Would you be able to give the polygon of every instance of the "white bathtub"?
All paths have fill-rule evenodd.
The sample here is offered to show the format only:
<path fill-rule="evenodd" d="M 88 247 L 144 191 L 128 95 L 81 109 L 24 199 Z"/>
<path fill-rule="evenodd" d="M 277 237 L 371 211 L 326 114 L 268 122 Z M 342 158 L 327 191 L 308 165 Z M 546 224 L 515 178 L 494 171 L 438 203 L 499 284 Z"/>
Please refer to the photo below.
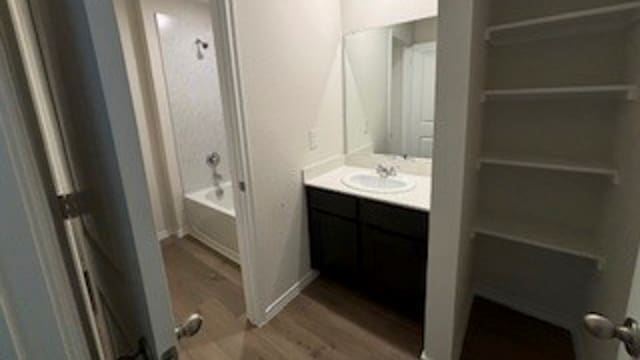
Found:
<path fill-rule="evenodd" d="M 238 245 L 236 228 L 235 213 L 231 183 L 224 183 L 222 187 L 224 191 L 223 195 L 219 197 L 215 194 L 215 188 L 211 187 L 189 193 L 185 195 L 185 215 L 190 234 L 216 251 L 227 257 L 234 262 L 239 263 Z"/>

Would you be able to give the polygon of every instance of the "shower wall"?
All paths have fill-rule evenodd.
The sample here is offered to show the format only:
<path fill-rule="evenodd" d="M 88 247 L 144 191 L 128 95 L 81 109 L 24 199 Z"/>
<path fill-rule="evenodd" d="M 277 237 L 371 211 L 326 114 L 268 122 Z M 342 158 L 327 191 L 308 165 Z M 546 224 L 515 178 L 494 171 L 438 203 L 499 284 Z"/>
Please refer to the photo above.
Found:
<path fill-rule="evenodd" d="M 222 160 L 218 168 L 225 181 L 229 180 L 228 154 L 217 68 L 209 7 L 203 3 L 182 0 L 179 7 L 173 8 L 171 12 L 155 14 L 162 56 L 168 98 L 184 192 L 192 192 L 212 185 L 212 172 L 205 162 L 206 155 L 214 151 L 220 153 Z M 197 38 L 209 44 L 207 49 L 200 49 L 202 56 L 198 56 Z"/>

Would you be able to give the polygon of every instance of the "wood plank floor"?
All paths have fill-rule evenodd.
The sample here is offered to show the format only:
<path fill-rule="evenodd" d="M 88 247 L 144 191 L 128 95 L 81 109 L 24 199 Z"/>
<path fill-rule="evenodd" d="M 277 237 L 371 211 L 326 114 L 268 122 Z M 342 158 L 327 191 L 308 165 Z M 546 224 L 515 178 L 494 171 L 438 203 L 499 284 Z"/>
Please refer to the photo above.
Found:
<path fill-rule="evenodd" d="M 198 335 L 181 343 L 181 359 L 193 360 L 278 359 L 372 359 L 418 359 L 422 346 L 422 326 L 417 323 L 388 311 L 342 287 L 322 278 L 318 279 L 284 309 L 277 317 L 261 328 L 252 327 L 246 320 L 240 273 L 238 266 L 218 255 L 195 240 L 187 237 L 179 240 L 175 239 L 163 241 L 163 252 L 176 319 L 182 319 L 192 312 L 199 311 L 205 318 L 205 325 Z"/>
<path fill-rule="evenodd" d="M 240 270 L 238 266 L 209 249 L 193 238 L 163 241 L 163 251 L 176 319 L 183 319 L 192 312 L 199 311 L 205 318 L 205 325 L 198 335 L 181 343 L 181 359 L 193 360 L 314 359 L 381 359 L 417 359 L 422 348 L 422 330 L 421 325 L 377 305 L 330 281 L 320 278 L 312 284 L 274 319 L 262 328 L 254 328 L 246 320 Z M 542 359 L 575 360 L 570 336 L 568 332 L 480 298 L 475 299 L 461 360 L 537 360 Z"/>

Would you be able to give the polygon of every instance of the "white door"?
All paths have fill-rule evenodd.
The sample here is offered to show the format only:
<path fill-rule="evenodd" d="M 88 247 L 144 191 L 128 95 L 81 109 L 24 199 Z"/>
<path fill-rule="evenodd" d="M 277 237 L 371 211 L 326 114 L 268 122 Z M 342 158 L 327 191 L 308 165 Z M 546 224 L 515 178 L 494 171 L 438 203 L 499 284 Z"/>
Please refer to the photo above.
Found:
<path fill-rule="evenodd" d="M 413 46 L 412 62 L 411 107 L 410 123 L 408 125 L 409 130 L 407 140 L 408 149 L 407 153 L 414 156 L 425 157 L 432 157 L 434 112 L 435 102 L 436 48 L 435 43 L 424 43 Z"/>
<path fill-rule="evenodd" d="M 83 280 L 82 291 L 93 334 L 102 357 L 106 359 L 143 355 L 150 359 L 176 359 L 174 323 L 160 248 L 155 234 L 133 109 L 127 82 L 113 9 L 110 1 L 54 0 L 10 0 L 17 10 L 13 16 L 24 65 L 29 81 L 58 196 L 68 200 L 63 211 L 65 225 L 78 276 Z M 101 19 L 90 19 L 89 7 L 100 7 Z"/>

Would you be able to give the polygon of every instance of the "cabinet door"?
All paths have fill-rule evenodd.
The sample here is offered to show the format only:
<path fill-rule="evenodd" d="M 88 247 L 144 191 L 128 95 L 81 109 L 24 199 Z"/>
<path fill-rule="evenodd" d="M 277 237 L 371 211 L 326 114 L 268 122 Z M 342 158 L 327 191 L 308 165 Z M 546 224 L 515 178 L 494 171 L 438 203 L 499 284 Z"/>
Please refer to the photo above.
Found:
<path fill-rule="evenodd" d="M 367 292 L 378 299 L 392 305 L 402 312 L 420 319 L 423 313 L 425 298 L 426 264 L 426 241 L 407 237 L 370 226 L 364 226 L 362 233 L 362 277 Z"/>
<path fill-rule="evenodd" d="M 357 253 L 358 227 L 355 221 L 323 212 L 315 209 L 310 209 L 310 225 L 312 266 L 316 269 L 321 271 L 325 275 L 335 277 L 344 282 L 354 283 L 357 275 L 358 262 Z"/>

